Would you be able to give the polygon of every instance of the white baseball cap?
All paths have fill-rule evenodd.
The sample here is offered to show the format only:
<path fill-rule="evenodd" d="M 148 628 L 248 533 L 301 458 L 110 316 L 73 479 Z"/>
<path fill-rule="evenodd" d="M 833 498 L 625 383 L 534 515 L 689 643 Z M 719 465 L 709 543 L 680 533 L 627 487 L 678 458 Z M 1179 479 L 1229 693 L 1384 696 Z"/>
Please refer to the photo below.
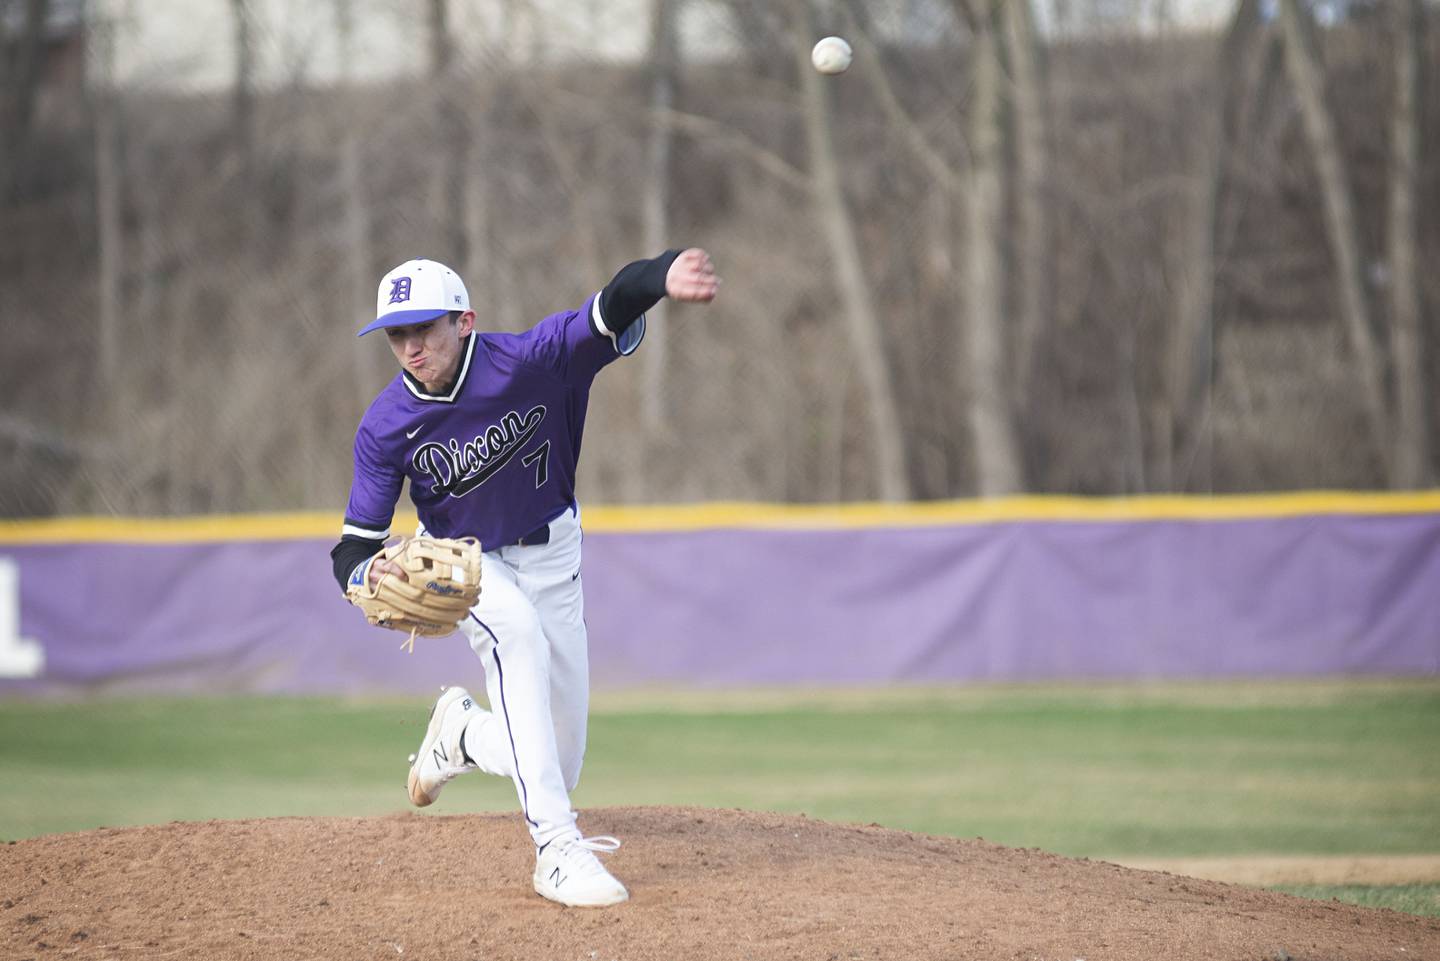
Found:
<path fill-rule="evenodd" d="M 465 311 L 470 309 L 468 293 L 462 280 L 453 270 L 435 261 L 415 258 L 397 266 L 384 275 L 378 287 L 376 319 L 361 329 L 359 336 L 380 328 L 411 325 L 436 319 L 452 311 Z"/>

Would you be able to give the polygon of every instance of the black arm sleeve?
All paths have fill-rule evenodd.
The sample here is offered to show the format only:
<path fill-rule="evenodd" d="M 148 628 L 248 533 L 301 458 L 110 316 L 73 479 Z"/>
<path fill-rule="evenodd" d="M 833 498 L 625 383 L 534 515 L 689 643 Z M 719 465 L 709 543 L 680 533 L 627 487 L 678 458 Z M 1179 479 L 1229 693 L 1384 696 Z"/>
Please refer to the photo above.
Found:
<path fill-rule="evenodd" d="M 330 552 L 333 563 L 334 574 L 343 593 L 346 589 L 349 576 L 358 564 L 379 551 L 380 543 L 373 540 L 345 534 Z"/>
<path fill-rule="evenodd" d="M 600 314 L 607 329 L 617 336 L 630 326 L 647 310 L 665 296 L 665 279 L 670 266 L 683 250 L 672 249 L 653 259 L 635 261 L 620 269 L 600 294 Z"/>

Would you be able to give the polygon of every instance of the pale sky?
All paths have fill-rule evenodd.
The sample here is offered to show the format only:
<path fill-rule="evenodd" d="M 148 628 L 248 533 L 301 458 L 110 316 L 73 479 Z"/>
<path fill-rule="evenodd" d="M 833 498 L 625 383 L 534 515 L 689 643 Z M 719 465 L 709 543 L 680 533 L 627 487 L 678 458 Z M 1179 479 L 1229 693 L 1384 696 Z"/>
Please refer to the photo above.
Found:
<path fill-rule="evenodd" d="M 259 76 L 265 84 L 282 84 L 298 75 L 325 83 L 340 76 L 342 40 L 336 12 L 345 4 L 354 13 L 350 61 L 355 76 L 373 78 L 424 70 L 428 61 L 424 0 L 249 0 L 255 23 Z M 451 0 L 451 29 L 461 55 L 482 55 L 507 36 L 506 47 L 523 60 L 542 52 L 552 56 L 635 57 L 643 47 L 645 32 L 624 29 L 626 22 L 644 22 L 645 0 Z M 117 16 L 116 52 L 117 79 L 122 82 L 206 89 L 228 85 L 233 76 L 234 27 L 229 0 L 95 0 L 99 10 Z M 496 12 L 507 9 L 524 11 L 504 17 Z"/>
<path fill-rule="evenodd" d="M 373 79 L 424 70 L 427 62 L 425 0 L 249 0 L 256 24 L 259 81 L 264 85 L 281 85 L 299 76 L 315 83 L 327 83 L 340 76 L 342 42 L 336 12 L 345 5 L 353 11 L 354 25 L 349 61 L 354 76 Z M 631 60 L 641 57 L 647 44 L 650 0 L 451 0 L 451 28 L 460 56 L 489 58 L 503 52 L 522 62 L 538 59 Z M 117 23 L 115 53 L 117 80 L 124 84 L 168 86 L 197 90 L 225 87 L 233 79 L 233 29 L 230 0 L 92 0 L 99 15 Z M 1234 0 L 1069 0 L 1060 4 L 1078 12 L 1099 10 L 1149 26 L 1162 8 L 1173 23 L 1214 25 L 1230 11 Z M 690 0 L 681 30 L 687 57 L 699 55 L 727 39 L 730 27 L 715 0 Z M 908 24 L 907 34 L 924 33 L 928 24 L 953 16 L 944 0 L 887 0 L 894 15 L 881 20 Z M 1037 4 L 1045 23 L 1055 0 Z"/>

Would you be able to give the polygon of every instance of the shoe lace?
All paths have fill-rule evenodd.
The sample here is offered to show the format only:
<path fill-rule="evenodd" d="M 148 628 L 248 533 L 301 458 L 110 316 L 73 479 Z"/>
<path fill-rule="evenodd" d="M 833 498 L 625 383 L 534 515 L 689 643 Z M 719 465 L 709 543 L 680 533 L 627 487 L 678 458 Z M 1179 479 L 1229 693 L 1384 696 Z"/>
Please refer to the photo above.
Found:
<path fill-rule="evenodd" d="M 621 842 L 615 837 L 602 835 L 589 838 L 580 837 L 565 841 L 557 842 L 559 855 L 575 869 L 589 875 L 600 873 L 609 874 L 593 852 L 613 852 L 621 846 Z"/>

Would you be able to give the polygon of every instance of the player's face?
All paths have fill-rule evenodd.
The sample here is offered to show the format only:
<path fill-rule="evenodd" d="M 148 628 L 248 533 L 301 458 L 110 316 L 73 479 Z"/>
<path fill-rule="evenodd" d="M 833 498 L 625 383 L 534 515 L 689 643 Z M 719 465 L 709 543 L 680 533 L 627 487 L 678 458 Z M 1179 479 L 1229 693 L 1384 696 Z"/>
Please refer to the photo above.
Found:
<path fill-rule="evenodd" d="M 428 391 L 437 392 L 452 380 L 458 368 L 463 339 L 472 332 L 475 314 L 466 310 L 457 318 L 452 314 L 434 321 L 411 325 L 387 328 L 386 333 L 390 347 L 400 365 L 425 386 Z"/>

